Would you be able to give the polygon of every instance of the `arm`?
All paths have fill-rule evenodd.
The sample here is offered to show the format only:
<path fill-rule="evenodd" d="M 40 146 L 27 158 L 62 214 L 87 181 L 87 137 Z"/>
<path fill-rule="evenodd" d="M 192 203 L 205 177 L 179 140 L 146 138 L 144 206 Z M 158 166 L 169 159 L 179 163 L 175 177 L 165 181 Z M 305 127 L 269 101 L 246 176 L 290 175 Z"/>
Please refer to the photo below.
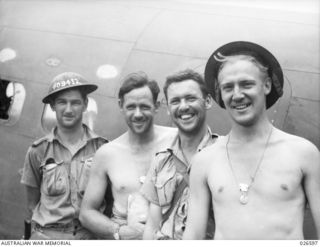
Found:
<path fill-rule="evenodd" d="M 154 239 L 154 235 L 157 230 L 159 230 L 160 225 L 162 218 L 161 209 L 162 208 L 157 205 L 150 202 L 148 218 L 143 236 L 144 241 L 145 240 L 152 240 Z"/>
<path fill-rule="evenodd" d="M 211 197 L 209 188 L 207 184 L 207 178 L 206 174 L 207 172 L 205 164 L 205 157 L 200 154 L 199 153 L 195 158 L 192 163 L 193 163 L 190 176 L 190 190 L 189 205 L 188 214 L 185 233 L 184 232 L 183 238 L 184 240 L 191 239 L 197 240 L 201 239 L 205 239 L 208 219 L 209 215 L 210 199 Z"/>
<path fill-rule="evenodd" d="M 31 222 L 34 210 L 40 200 L 41 195 L 40 191 L 41 177 L 40 171 L 39 169 L 41 161 L 36 152 L 31 146 L 28 151 L 25 159 L 21 183 L 25 184 L 27 202 L 26 206 L 27 206 L 26 214 L 24 222 L 24 234 L 23 239 L 29 239 L 31 235 Z"/>
<path fill-rule="evenodd" d="M 26 189 L 27 205 L 27 215 L 25 220 L 31 222 L 31 218 L 32 218 L 33 211 L 38 203 L 39 203 L 40 199 L 40 188 L 36 188 L 29 186 L 26 185 Z"/>
<path fill-rule="evenodd" d="M 108 184 L 107 183 L 107 166 L 106 161 L 111 161 L 112 155 L 109 157 L 105 150 L 99 149 L 96 154 L 94 158 L 94 164 L 91 169 L 90 176 L 89 180 L 82 203 L 80 212 L 79 219 L 84 227 L 85 227 L 100 237 L 106 239 L 114 239 L 114 233 L 118 232 L 121 239 L 141 239 L 142 234 L 141 227 L 134 228 L 127 225 L 123 225 L 121 226 L 102 213 L 100 210 Z"/>
<path fill-rule="evenodd" d="M 156 182 L 154 181 L 155 177 L 157 177 L 156 167 L 157 167 L 160 161 L 159 160 L 159 156 L 154 156 L 151 163 L 150 168 L 146 176 L 145 182 L 141 188 L 140 193 L 150 202 L 149 207 L 148 216 L 146 226 L 143 235 L 143 239 L 146 240 L 150 240 L 155 239 L 154 236 L 157 230 L 160 230 L 160 224 L 162 220 L 162 210 L 160 205 L 159 204 L 159 200 L 156 188 L 154 183 Z"/>
<path fill-rule="evenodd" d="M 119 225 L 111 220 L 101 212 L 100 213 L 100 208 L 104 198 L 105 192 L 107 188 L 107 175 L 105 167 L 105 160 L 107 160 L 101 149 L 99 149 L 96 154 L 94 158 L 94 163 L 91 169 L 90 176 L 89 180 L 82 203 L 80 212 L 79 219 L 82 225 L 87 228 L 94 233 L 102 238 L 109 238 L 113 239 L 113 234 L 119 229 Z"/>
<path fill-rule="evenodd" d="M 40 193 L 40 189 L 38 188 L 36 188 L 26 185 L 26 189 L 27 205 L 27 213 L 26 217 L 24 221 L 24 232 L 23 239 L 27 240 L 30 239 L 31 233 L 31 223 L 33 212 L 38 203 L 39 203 L 41 194 Z"/>
<path fill-rule="evenodd" d="M 307 161 L 306 167 L 304 170 L 304 188 L 308 202 L 309 203 L 313 218 L 315 223 L 317 233 L 317 237 L 319 240 L 320 236 L 320 206 L 319 208 L 320 202 L 320 166 L 319 151 L 313 146 L 311 150 L 308 153 L 307 158 L 303 161 Z"/>

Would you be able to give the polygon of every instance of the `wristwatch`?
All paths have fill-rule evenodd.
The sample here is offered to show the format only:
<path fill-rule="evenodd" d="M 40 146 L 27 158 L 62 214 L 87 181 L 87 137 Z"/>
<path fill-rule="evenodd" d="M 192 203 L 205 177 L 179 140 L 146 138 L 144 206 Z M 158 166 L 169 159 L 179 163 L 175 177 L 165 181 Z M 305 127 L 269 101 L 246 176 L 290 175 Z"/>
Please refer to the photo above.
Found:
<path fill-rule="evenodd" d="M 120 240 L 120 233 L 119 235 L 120 227 L 122 226 L 118 225 L 117 226 L 117 227 L 114 233 L 113 234 L 114 239 L 116 240 Z"/>

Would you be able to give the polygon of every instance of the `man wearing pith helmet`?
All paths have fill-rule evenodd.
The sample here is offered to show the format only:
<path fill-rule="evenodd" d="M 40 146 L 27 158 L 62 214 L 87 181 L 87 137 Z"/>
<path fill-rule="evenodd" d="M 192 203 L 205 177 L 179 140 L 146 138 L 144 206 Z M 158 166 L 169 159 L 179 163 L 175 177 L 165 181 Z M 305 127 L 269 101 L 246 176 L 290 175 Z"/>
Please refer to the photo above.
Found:
<path fill-rule="evenodd" d="M 87 95 L 97 89 L 96 85 L 89 83 L 79 74 L 71 72 L 66 72 L 55 77 L 50 85 L 48 94 L 42 99 L 43 103 L 49 104 L 55 113 L 57 122 L 51 133 L 33 143 L 29 149 L 26 155 L 21 183 L 26 186 L 28 214 L 27 222 L 31 222 L 32 230 L 31 235 L 31 239 L 68 239 L 72 240 L 81 239 L 90 239 L 94 237 L 89 231 L 82 227 L 78 219 L 81 202 L 87 183 L 93 156 L 98 148 L 108 141 L 103 138 L 98 136 L 84 124 L 82 122 L 83 114 L 86 110 L 88 102 Z"/>
<path fill-rule="evenodd" d="M 205 71 L 205 79 L 216 102 L 229 113 L 232 123 L 231 131 L 224 137 L 198 155 L 192 162 L 202 164 L 191 171 L 191 185 L 190 206 L 184 239 L 201 239 L 205 236 L 206 224 L 209 212 L 209 202 L 212 201 L 216 227 L 214 239 L 303 239 L 303 222 L 306 203 L 309 203 L 316 226 L 318 237 L 320 236 L 320 177 L 319 152 L 315 146 L 306 139 L 286 133 L 274 127 L 267 117 L 267 109 L 273 105 L 282 94 L 283 86 L 283 72 L 276 58 L 267 50 L 261 46 L 251 42 L 237 41 L 225 45 L 217 49 L 208 60 Z"/>

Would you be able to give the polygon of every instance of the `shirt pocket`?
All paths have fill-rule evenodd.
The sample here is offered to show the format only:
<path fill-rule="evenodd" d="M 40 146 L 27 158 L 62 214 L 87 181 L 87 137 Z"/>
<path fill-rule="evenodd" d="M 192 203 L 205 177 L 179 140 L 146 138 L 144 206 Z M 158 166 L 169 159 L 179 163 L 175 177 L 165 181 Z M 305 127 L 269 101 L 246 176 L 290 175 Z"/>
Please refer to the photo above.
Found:
<path fill-rule="evenodd" d="M 89 180 L 91 167 L 92 167 L 93 159 L 93 155 L 88 155 L 90 156 L 83 157 L 81 160 L 80 171 L 78 179 L 79 183 L 78 184 L 78 191 L 81 197 L 83 197 L 86 188 Z"/>
<path fill-rule="evenodd" d="M 177 180 L 176 171 L 173 169 L 168 170 L 164 170 L 159 173 L 156 179 L 155 184 L 159 201 L 159 205 L 161 206 L 165 206 L 171 203 L 172 200 L 176 190 L 177 184 Z"/>
<path fill-rule="evenodd" d="M 68 186 L 68 174 L 63 162 L 58 163 L 54 162 L 49 163 L 42 166 L 43 178 L 42 185 L 44 193 L 49 196 L 58 196 L 63 194 L 67 192 Z"/>

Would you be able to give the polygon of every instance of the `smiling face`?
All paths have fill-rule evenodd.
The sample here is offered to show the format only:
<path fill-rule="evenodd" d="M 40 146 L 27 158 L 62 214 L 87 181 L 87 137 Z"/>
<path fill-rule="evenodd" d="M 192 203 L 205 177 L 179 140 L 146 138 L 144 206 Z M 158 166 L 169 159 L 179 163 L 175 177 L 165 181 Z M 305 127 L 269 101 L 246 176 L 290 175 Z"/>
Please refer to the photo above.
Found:
<path fill-rule="evenodd" d="M 202 128 L 205 123 L 206 115 L 206 109 L 210 108 L 211 104 L 211 99 L 209 96 L 204 98 L 198 83 L 193 80 L 187 80 L 170 84 L 167 90 L 167 101 L 168 111 L 173 121 L 180 131 L 186 134 L 195 134 Z"/>
<path fill-rule="evenodd" d="M 219 73 L 218 78 L 221 95 L 223 102 L 231 117 L 235 122 L 241 125 L 248 126 L 254 124 L 266 111 L 266 95 L 270 93 L 271 89 L 271 83 L 270 78 L 267 77 L 256 64 L 249 60 L 235 59 L 235 60 L 226 62 Z"/>
<path fill-rule="evenodd" d="M 123 99 L 120 103 L 121 110 L 125 118 L 127 124 L 130 129 L 133 133 L 141 135 L 147 133 L 151 128 L 153 121 L 154 116 L 158 109 L 158 105 L 155 105 L 151 91 L 147 85 L 143 87 L 134 89 L 124 95 Z"/>
<path fill-rule="evenodd" d="M 63 127 L 61 128 L 71 129 L 78 126 L 82 124 L 82 119 L 83 113 L 86 109 L 87 105 L 87 99 L 84 99 L 79 90 L 72 89 L 70 90 L 66 90 L 61 92 L 57 95 L 53 101 L 51 106 L 53 111 L 55 111 L 58 126 Z"/>

